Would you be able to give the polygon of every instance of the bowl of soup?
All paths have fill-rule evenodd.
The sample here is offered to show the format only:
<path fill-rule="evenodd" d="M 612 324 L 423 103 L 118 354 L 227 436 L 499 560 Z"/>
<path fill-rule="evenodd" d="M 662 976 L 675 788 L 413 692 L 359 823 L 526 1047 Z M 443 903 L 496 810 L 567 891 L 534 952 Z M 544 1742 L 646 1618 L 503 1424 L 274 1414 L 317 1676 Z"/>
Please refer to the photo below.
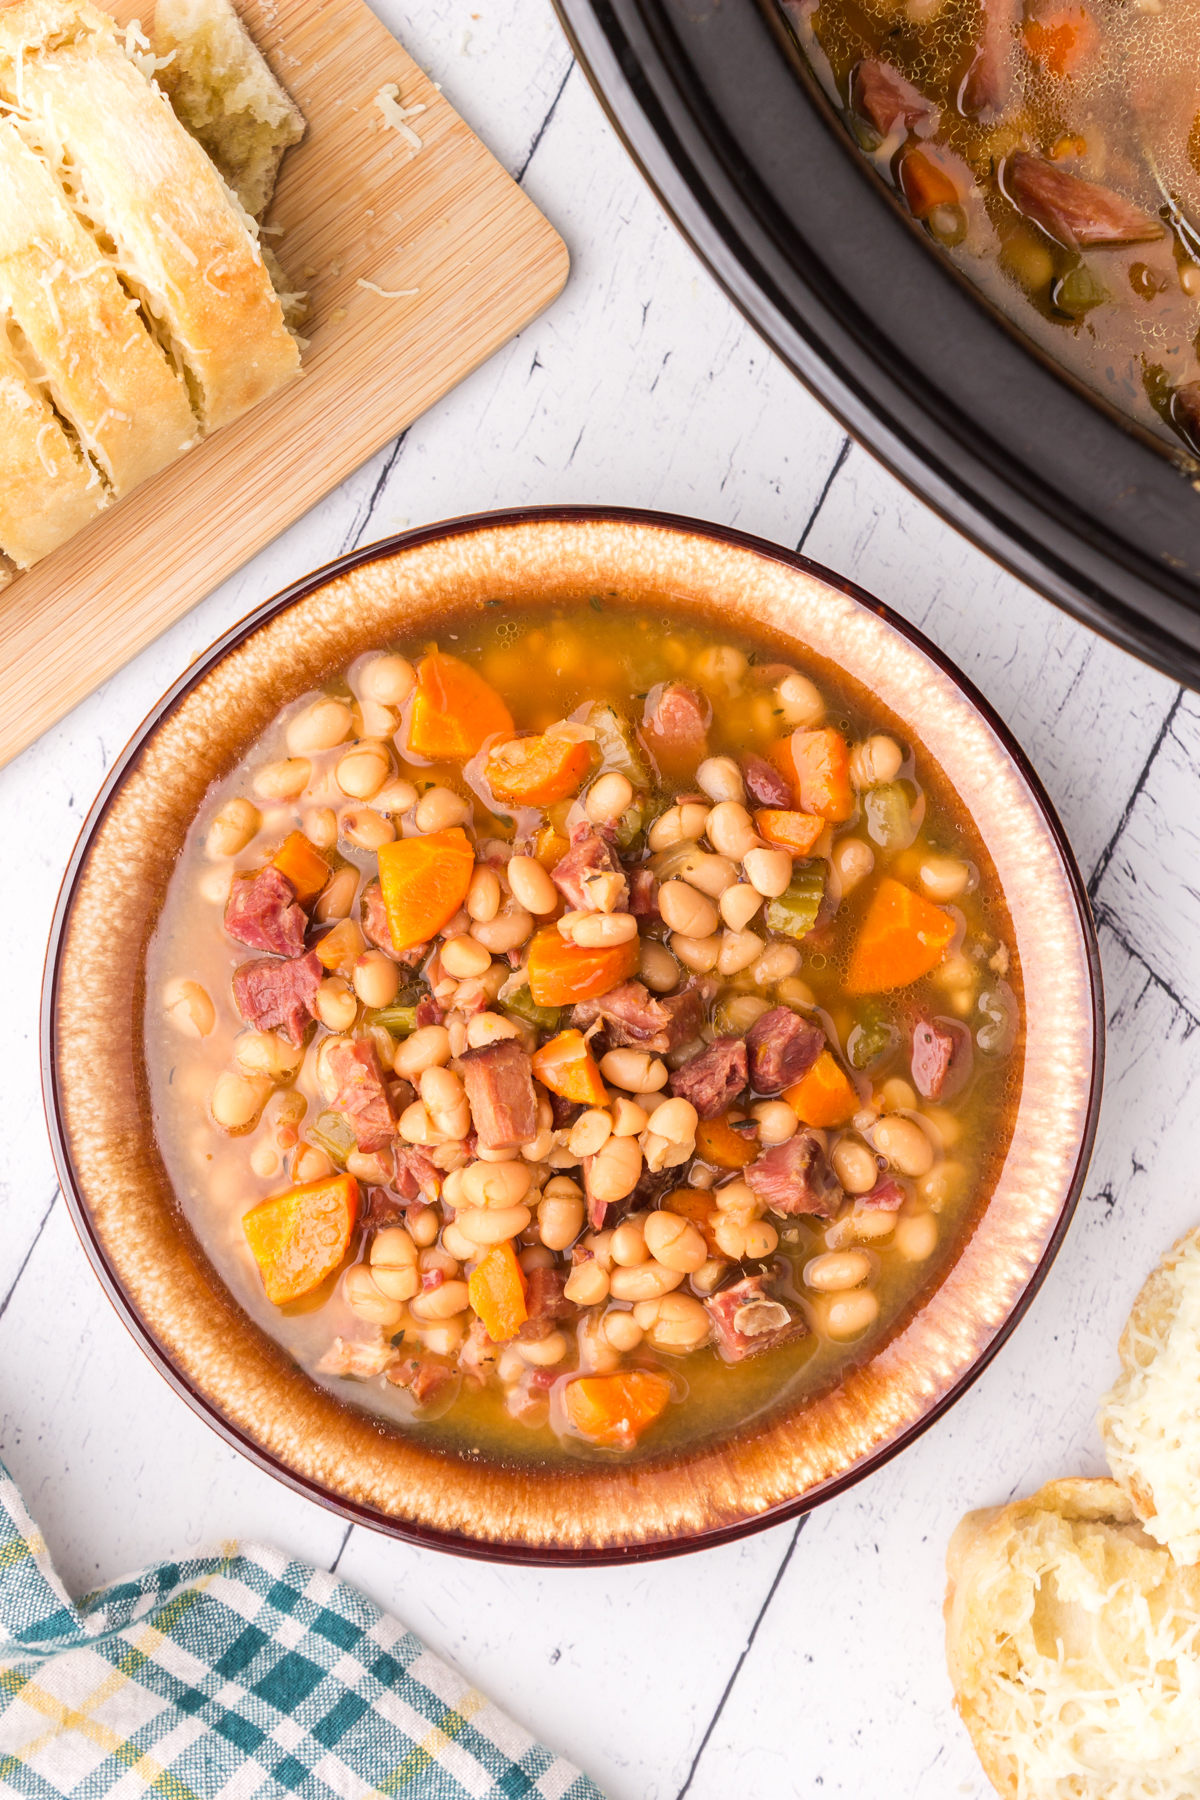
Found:
<path fill-rule="evenodd" d="M 185 1399 L 258 1464 L 350 1518 L 470 1554 L 548 1561 L 662 1555 L 750 1531 L 826 1498 L 900 1449 L 961 1393 L 1017 1322 L 1061 1241 L 1082 1181 L 1095 1121 L 1102 1041 L 1094 937 L 1075 864 L 1037 779 L 988 707 L 909 625 L 805 560 L 734 532 L 653 514 L 551 509 L 437 525 L 342 559 L 263 607 L 190 670 L 133 740 L 94 808 L 67 874 L 51 944 L 43 1018 L 47 1100 L 63 1183 L 86 1250 L 130 1327 Z"/>

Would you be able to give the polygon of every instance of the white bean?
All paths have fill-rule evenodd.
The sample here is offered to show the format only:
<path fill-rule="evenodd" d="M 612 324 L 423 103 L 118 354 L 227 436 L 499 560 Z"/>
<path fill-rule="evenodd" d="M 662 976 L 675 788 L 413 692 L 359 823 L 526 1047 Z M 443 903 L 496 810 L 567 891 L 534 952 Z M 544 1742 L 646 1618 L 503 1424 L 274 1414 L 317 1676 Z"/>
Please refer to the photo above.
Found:
<path fill-rule="evenodd" d="M 472 920 L 478 922 L 488 922 L 495 918 L 500 908 L 502 893 L 497 874 L 491 868 L 481 865 L 476 867 L 471 879 L 465 902 L 465 909 Z"/>
<path fill-rule="evenodd" d="M 926 1212 L 903 1218 L 897 1221 L 895 1230 L 894 1247 L 906 1261 L 922 1261 L 927 1259 L 936 1247 L 938 1236 L 937 1221 L 933 1214 Z"/>
<path fill-rule="evenodd" d="M 421 1320 L 441 1321 L 451 1318 L 464 1311 L 469 1304 L 469 1291 L 467 1283 L 461 1280 L 449 1280 L 432 1289 L 418 1293 L 409 1303 L 409 1309 L 413 1316 Z"/>
<path fill-rule="evenodd" d="M 879 1166 L 874 1152 L 858 1139 L 845 1137 L 834 1146 L 830 1160 L 835 1174 L 844 1189 L 851 1194 L 865 1194 L 874 1187 L 879 1177 Z"/>
<path fill-rule="evenodd" d="M 418 1028 L 397 1046 L 394 1065 L 395 1073 L 412 1081 L 428 1067 L 447 1064 L 451 1058 L 449 1034 L 445 1026 L 438 1024 Z"/>
<path fill-rule="evenodd" d="M 664 946 L 653 939 L 643 938 L 640 947 L 639 975 L 642 980 L 653 992 L 664 993 L 675 987 L 680 979 L 681 971 L 674 958 Z"/>
<path fill-rule="evenodd" d="M 743 866 L 749 882 L 759 895 L 772 898 L 783 894 L 792 880 L 793 865 L 791 856 L 787 851 L 779 849 L 755 848 L 748 851 L 743 858 Z"/>
<path fill-rule="evenodd" d="M 538 1208 L 538 1222 L 542 1243 L 553 1251 L 564 1251 L 573 1244 L 583 1228 L 584 1210 L 582 1196 L 551 1195 L 546 1192 Z"/>
<path fill-rule="evenodd" d="M 879 1304 L 876 1296 L 870 1289 L 840 1295 L 829 1304 L 826 1316 L 827 1329 L 831 1337 L 845 1339 L 857 1336 L 876 1321 L 879 1311 Z"/>
<path fill-rule="evenodd" d="M 613 772 L 600 776 L 588 790 L 584 804 L 588 819 L 594 823 L 610 823 L 620 818 L 632 803 L 634 789 L 625 775 Z"/>
<path fill-rule="evenodd" d="M 857 791 L 891 783 L 896 778 L 904 759 L 900 746 L 889 736 L 877 734 L 854 746 L 850 753 L 848 770 L 851 784 Z"/>
<path fill-rule="evenodd" d="M 741 802 L 745 800 L 745 790 L 741 771 L 732 757 L 722 755 L 705 759 L 697 769 L 696 781 L 701 790 L 716 803 Z"/>
<path fill-rule="evenodd" d="M 394 840 L 396 834 L 394 826 L 378 812 L 366 806 L 345 809 L 339 817 L 339 832 L 356 846 L 376 852 L 383 844 Z"/>
<path fill-rule="evenodd" d="M 717 971 L 723 975 L 733 975 L 746 968 L 760 956 L 764 948 L 764 940 L 750 931 L 733 932 L 728 930 L 722 937 L 717 959 Z"/>
<path fill-rule="evenodd" d="M 689 969 L 698 973 L 707 973 L 716 967 L 721 941 L 717 936 L 693 938 L 675 934 L 671 941 L 671 950 L 674 956 Z"/>
<path fill-rule="evenodd" d="M 644 1241 L 648 1251 L 656 1261 L 668 1268 L 690 1274 L 700 1269 L 709 1257 L 704 1237 L 695 1224 L 670 1211 L 654 1211 L 647 1216 L 644 1227 Z"/>
<path fill-rule="evenodd" d="M 398 778 L 394 778 L 385 782 L 384 786 L 373 796 L 375 809 L 382 814 L 390 816 L 398 816 L 407 813 L 417 801 L 417 790 L 411 782 Z"/>
<path fill-rule="evenodd" d="M 500 912 L 490 921 L 478 921 L 472 924 L 471 934 L 493 954 L 505 954 L 525 943 L 533 932 L 533 917 L 526 909 L 510 901 L 505 903 Z"/>
<path fill-rule="evenodd" d="M 656 1134 L 675 1144 L 682 1144 L 694 1141 L 698 1124 L 698 1115 L 694 1104 L 681 1097 L 673 1097 L 656 1108 L 653 1113 L 653 1129 Z"/>
<path fill-rule="evenodd" d="M 379 1288 L 369 1268 L 360 1262 L 347 1269 L 342 1281 L 343 1293 L 348 1305 L 359 1317 L 384 1328 L 395 1327 L 402 1318 L 404 1310 L 402 1301 L 387 1295 Z"/>
<path fill-rule="evenodd" d="M 532 1216 L 529 1208 L 523 1204 L 507 1207 L 463 1208 L 456 1214 L 455 1223 L 463 1235 L 474 1243 L 483 1246 L 491 1246 L 516 1237 L 529 1225 Z"/>
<path fill-rule="evenodd" d="M 205 851 L 212 858 L 231 856 L 240 853 L 257 833 L 261 822 L 260 810 L 246 798 L 234 798 L 223 804 L 212 820 L 205 837 Z"/>
<path fill-rule="evenodd" d="M 804 1279 L 808 1286 L 821 1291 L 838 1291 L 855 1288 L 868 1279 L 871 1271 L 870 1259 L 863 1250 L 844 1250 L 822 1254 L 808 1262 L 804 1270 Z"/>
<path fill-rule="evenodd" d="M 723 855 L 715 855 L 695 850 L 687 855 L 677 872 L 683 879 L 712 898 L 719 898 L 729 886 L 733 885 L 738 879 L 737 869 L 733 861 Z"/>
<path fill-rule="evenodd" d="M 400 972 L 397 964 L 380 950 L 371 950 L 357 957 L 352 968 L 352 980 L 355 991 L 364 1004 L 370 1008 L 376 1009 L 388 1006 L 395 998 L 400 986 Z"/>
<path fill-rule="evenodd" d="M 536 858 L 528 856 L 513 856 L 506 866 L 506 874 L 514 899 L 529 912 L 536 915 L 543 915 L 553 911 L 558 901 L 558 892 L 546 870 Z"/>
<path fill-rule="evenodd" d="M 875 859 L 872 847 L 859 838 L 850 837 L 841 839 L 833 846 L 832 857 L 833 865 L 838 875 L 843 895 L 848 894 L 872 872 Z"/>
<path fill-rule="evenodd" d="M 174 1025 L 186 1035 L 195 1038 L 202 1038 L 211 1032 L 215 1023 L 215 1007 L 207 992 L 199 983 L 192 980 L 175 980 L 168 983 L 164 994 L 168 1015 Z"/>
<path fill-rule="evenodd" d="M 366 800 L 372 798 L 383 785 L 389 772 L 388 758 L 383 750 L 374 746 L 363 746 L 350 750 L 336 765 L 335 778 L 341 791 L 351 798 Z"/>
<path fill-rule="evenodd" d="M 286 742 L 289 753 L 294 756 L 305 755 L 330 749 L 344 742 L 352 727 L 351 709 L 344 703 L 329 696 L 318 700 L 297 714 L 289 723 L 286 730 Z"/>
<path fill-rule="evenodd" d="M 759 1139 L 763 1145 L 772 1145 L 784 1142 L 794 1135 L 798 1128 L 798 1117 L 784 1101 L 768 1100 L 756 1104 L 751 1108 L 752 1116 L 759 1122 Z"/>
<path fill-rule="evenodd" d="M 727 888 L 721 896 L 719 904 L 722 921 L 733 931 L 740 932 L 745 928 L 761 907 L 763 897 L 760 891 L 748 881 Z"/>
<path fill-rule="evenodd" d="M 961 895 L 967 888 L 971 871 L 966 863 L 958 859 L 940 856 L 928 856 L 922 860 L 919 871 L 919 880 L 923 891 L 930 899 L 940 903 L 951 901 Z"/>
<path fill-rule="evenodd" d="M 914 1177 L 926 1174 L 932 1166 L 934 1158 L 933 1148 L 922 1128 L 910 1120 L 895 1116 L 889 1116 L 880 1120 L 873 1132 L 875 1148 L 888 1159 L 889 1164 L 903 1175 Z"/>
<path fill-rule="evenodd" d="M 616 1300 L 637 1301 L 655 1299 L 679 1286 L 684 1279 L 684 1271 L 669 1268 L 652 1259 L 636 1267 L 615 1268 L 609 1278 L 609 1290 Z"/>
<path fill-rule="evenodd" d="M 780 709 L 787 724 L 794 728 L 810 727 L 818 723 L 825 713 L 825 703 L 819 691 L 812 682 L 796 671 L 783 678 L 775 691 Z"/>
<path fill-rule="evenodd" d="M 294 799 L 308 786 L 311 775 L 311 765 L 307 758 L 291 758 L 262 765 L 253 775 L 252 784 L 256 793 L 262 798 L 270 800 Z"/>
<path fill-rule="evenodd" d="M 671 930 L 692 938 L 705 938 L 717 932 L 718 922 L 717 909 L 709 898 L 685 881 L 675 879 L 664 882 L 658 890 L 658 904 L 662 918 Z"/>
<path fill-rule="evenodd" d="M 595 948 L 613 946 L 632 941 L 638 934 L 638 921 L 632 913 L 587 913 L 573 915 L 569 936 L 580 947 Z"/>
<path fill-rule="evenodd" d="M 598 1108 L 592 1108 L 581 1114 L 571 1127 L 568 1139 L 568 1148 L 573 1156 L 580 1158 L 597 1153 L 612 1133 L 612 1121 L 609 1112 Z"/>
<path fill-rule="evenodd" d="M 635 1189 L 642 1172 L 643 1161 L 641 1149 L 636 1139 L 610 1137 L 595 1156 L 589 1170 L 589 1194 L 596 1200 L 610 1203 L 627 1197 Z"/>
<path fill-rule="evenodd" d="M 272 1090 L 272 1082 L 264 1076 L 248 1077 L 224 1071 L 217 1078 L 210 1095 L 210 1109 L 215 1123 L 227 1131 L 241 1131 L 254 1121 Z"/>
<path fill-rule="evenodd" d="M 732 799 L 714 806 L 707 822 L 707 834 L 715 852 L 735 862 L 743 860 L 761 841 L 745 807 Z"/>
<path fill-rule="evenodd" d="M 436 786 L 427 791 L 417 802 L 414 818 L 418 831 L 424 834 L 436 832 L 467 823 L 471 815 L 471 804 L 448 788 Z"/>
<path fill-rule="evenodd" d="M 356 677 L 358 691 L 365 698 L 386 706 L 402 706 L 415 685 L 416 677 L 412 664 L 402 656 L 389 654 L 374 658 L 363 666 Z"/>
<path fill-rule="evenodd" d="M 511 1209 L 523 1201 L 532 1183 L 532 1172 L 528 1164 L 520 1161 L 509 1161 L 493 1163 L 481 1160 L 468 1166 L 463 1172 L 462 1189 L 465 1200 L 473 1207 L 502 1210 Z"/>
<path fill-rule="evenodd" d="M 617 1048 L 606 1053 L 600 1063 L 601 1072 L 606 1080 L 629 1093 L 638 1094 L 654 1093 L 666 1085 L 669 1073 L 664 1062 L 646 1052 L 628 1048 Z"/>
<path fill-rule="evenodd" d="M 325 923 L 348 918 L 358 889 L 359 871 L 354 866 L 348 866 L 335 872 L 322 891 L 316 903 L 314 913 L 318 922 Z"/>
<path fill-rule="evenodd" d="M 331 977 L 321 982 L 313 1004 L 316 1014 L 321 1023 L 334 1032 L 349 1032 L 357 1016 L 358 1003 L 348 984 L 340 977 Z"/>
<path fill-rule="evenodd" d="M 463 935 L 447 938 L 440 947 L 439 958 L 442 968 L 446 974 L 457 979 L 476 978 L 491 967 L 491 953 L 473 937 Z"/>

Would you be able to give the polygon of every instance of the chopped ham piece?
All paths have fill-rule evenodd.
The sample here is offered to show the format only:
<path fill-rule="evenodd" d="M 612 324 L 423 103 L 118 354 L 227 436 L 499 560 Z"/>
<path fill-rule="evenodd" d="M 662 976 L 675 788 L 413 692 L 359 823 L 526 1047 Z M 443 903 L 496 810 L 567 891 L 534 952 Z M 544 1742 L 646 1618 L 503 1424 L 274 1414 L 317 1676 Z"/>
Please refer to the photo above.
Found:
<path fill-rule="evenodd" d="M 515 1039 L 507 1038 L 468 1052 L 461 1060 L 461 1073 L 479 1143 L 489 1149 L 524 1144 L 534 1138 L 537 1132 L 537 1107 L 530 1056 Z"/>
<path fill-rule="evenodd" d="M 812 1214 L 832 1219 L 842 1202 L 843 1195 L 839 1184 L 829 1168 L 821 1138 L 813 1131 L 802 1127 L 792 1138 L 771 1148 L 745 1169 L 744 1177 L 753 1191 L 774 1212 L 785 1216 Z"/>
<path fill-rule="evenodd" d="M 481 1319 L 474 1317 L 459 1351 L 458 1366 L 465 1379 L 477 1386 L 484 1386 L 496 1366 L 500 1352 L 488 1335 Z"/>
<path fill-rule="evenodd" d="M 557 1322 L 577 1318 L 580 1308 L 564 1296 L 564 1287 L 569 1274 L 564 1268 L 535 1268 L 528 1275 L 525 1302 L 528 1316 L 516 1335 L 523 1341 L 540 1341 L 551 1334 Z"/>
<path fill-rule="evenodd" d="M 551 871 L 551 878 L 571 907 L 576 910 L 597 910 L 588 888 L 588 877 L 607 873 L 624 875 L 609 841 L 584 820 L 572 828 L 570 848 Z M 628 910 L 628 895 L 618 898 L 617 904 L 609 910 Z"/>
<path fill-rule="evenodd" d="M 1013 66 L 1012 49 L 1016 32 L 1022 17 L 1022 0 L 982 0 L 982 36 L 981 47 L 969 70 L 961 92 L 961 107 L 966 116 L 992 120 L 1006 107 L 1012 88 Z"/>
<path fill-rule="evenodd" d="M 432 995 L 424 995 L 418 1002 L 415 1010 L 416 1026 L 422 1028 L 429 1025 L 442 1023 L 444 1016 L 442 1009 Z"/>
<path fill-rule="evenodd" d="M 762 1274 L 753 1274 L 709 1298 L 705 1304 L 711 1319 L 716 1348 L 724 1361 L 735 1362 L 807 1335 L 806 1323 L 780 1301 L 766 1291 Z"/>
<path fill-rule="evenodd" d="M 301 1045 L 305 1032 L 315 1016 L 313 1003 L 325 972 L 314 951 L 288 959 L 262 958 L 243 965 L 233 975 L 233 994 L 239 1014 L 248 1025 L 260 1030 L 279 1029 L 293 1045 Z"/>
<path fill-rule="evenodd" d="M 748 796 L 758 807 L 790 809 L 795 805 L 792 787 L 777 770 L 765 759 L 753 753 L 745 753 L 741 759 L 741 769 Z"/>
<path fill-rule="evenodd" d="M 1054 239 L 1073 251 L 1089 245 L 1113 245 L 1150 241 L 1164 236 L 1165 225 L 1111 190 L 1086 181 L 1027 152 L 1015 152 L 1006 159 L 1002 171 L 1002 184 L 1012 202 Z"/>
<path fill-rule="evenodd" d="M 295 900 L 295 889 L 285 875 L 272 864 L 268 864 L 255 875 L 235 877 L 224 914 L 224 926 L 229 935 L 251 948 L 287 958 L 298 957 L 303 951 L 308 918 Z"/>
<path fill-rule="evenodd" d="M 918 1019 L 912 1030 L 911 1066 L 914 1083 L 922 1097 L 928 1100 L 949 1100 L 960 1092 L 969 1078 L 973 1067 L 972 1040 L 970 1030 L 956 1019 Z"/>
<path fill-rule="evenodd" d="M 360 901 L 360 915 L 363 932 L 369 942 L 406 968 L 418 968 L 429 952 L 429 943 L 416 945 L 403 952 L 396 951 L 379 880 L 375 878 L 363 891 Z"/>
<path fill-rule="evenodd" d="M 584 1109 L 582 1104 L 550 1091 L 547 1095 L 551 1108 L 553 1129 L 558 1130 L 570 1129 Z"/>
<path fill-rule="evenodd" d="M 853 101 L 856 109 L 885 139 L 900 126 L 909 129 L 926 126 L 919 135 L 927 135 L 936 124 L 938 109 L 927 99 L 892 65 L 868 58 L 859 64 L 852 79 Z M 790 804 L 775 802 L 763 802 L 762 804 Z"/>
<path fill-rule="evenodd" d="M 747 1083 L 747 1050 L 744 1040 L 734 1037 L 718 1037 L 702 1052 L 691 1059 L 672 1075 L 669 1083 L 672 1094 L 688 1101 L 694 1106 L 700 1119 L 713 1119 L 726 1111 Z"/>
<path fill-rule="evenodd" d="M 662 997 L 651 995 L 643 983 L 631 980 L 592 1000 L 577 1004 L 573 1014 L 573 1024 L 583 1030 L 598 1018 L 605 1020 L 607 1038 L 613 1046 L 634 1045 L 655 1054 L 663 1054 L 696 1037 L 703 1022 L 707 989 L 697 986 L 684 989 L 681 993 Z"/>
<path fill-rule="evenodd" d="M 855 1210 L 896 1211 L 903 1205 L 907 1197 L 905 1190 L 890 1176 L 883 1176 L 871 1190 L 857 1198 Z"/>
<path fill-rule="evenodd" d="M 659 882 L 648 867 L 639 867 L 626 872 L 629 886 L 629 910 L 640 919 L 658 919 L 660 915 L 657 900 Z"/>
<path fill-rule="evenodd" d="M 426 1406 L 443 1393 L 448 1384 L 458 1380 L 455 1370 L 428 1357 L 410 1356 L 403 1357 L 392 1367 L 387 1370 L 387 1379 L 394 1385 L 406 1388 L 418 1405 Z"/>
<path fill-rule="evenodd" d="M 368 1190 L 367 1201 L 358 1221 L 365 1233 L 404 1223 L 406 1209 L 404 1201 L 394 1192 L 387 1188 L 373 1187 Z"/>
<path fill-rule="evenodd" d="M 323 1050 L 326 1065 L 337 1080 L 338 1088 L 332 1106 L 346 1112 L 360 1152 L 368 1154 L 381 1150 L 393 1141 L 396 1121 L 376 1046 L 370 1039 L 329 1043 Z"/>
<path fill-rule="evenodd" d="M 759 1094 L 776 1094 L 801 1079 L 815 1063 L 825 1045 L 825 1034 L 818 1026 L 808 1023 L 787 1007 L 779 1006 L 762 1015 L 751 1027 L 746 1038 L 750 1084 Z"/>
<path fill-rule="evenodd" d="M 692 772 L 707 755 L 707 727 L 712 715 L 709 702 L 692 688 L 680 683 L 668 683 L 651 689 L 647 697 L 640 733 L 642 741 L 664 774 L 673 775 Z"/>

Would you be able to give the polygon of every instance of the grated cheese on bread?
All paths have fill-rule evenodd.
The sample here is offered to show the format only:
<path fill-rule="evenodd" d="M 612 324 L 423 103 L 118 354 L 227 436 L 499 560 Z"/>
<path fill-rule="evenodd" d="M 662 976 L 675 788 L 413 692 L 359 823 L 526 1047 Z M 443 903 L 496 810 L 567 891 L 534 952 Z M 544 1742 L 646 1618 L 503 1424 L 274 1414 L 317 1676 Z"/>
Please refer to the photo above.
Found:
<path fill-rule="evenodd" d="M 1119 1343 L 1122 1374 L 1101 1403 L 1099 1423 L 1112 1473 L 1129 1497 L 1150 1538 L 1168 1546 L 1176 1562 L 1190 1566 L 1200 1561 L 1200 1231 L 1199 1227 L 1185 1235 L 1163 1258 L 1141 1289 Z"/>
<path fill-rule="evenodd" d="M 1030 1499 L 966 1516 L 948 1548 L 947 1659 L 959 1711 L 995 1791 L 1009 1800 L 1195 1800 L 1200 1791 L 1200 1570 L 1181 1568 L 1141 1530 L 1127 1494 L 1113 1481 L 1070 1479 L 1050 1483 Z"/>
<path fill-rule="evenodd" d="M 180 120 L 204 148 L 248 214 L 260 220 L 269 204 L 284 151 L 304 136 L 304 116 L 275 77 L 228 0 L 157 0 L 154 31 L 159 63 L 158 79 Z"/>

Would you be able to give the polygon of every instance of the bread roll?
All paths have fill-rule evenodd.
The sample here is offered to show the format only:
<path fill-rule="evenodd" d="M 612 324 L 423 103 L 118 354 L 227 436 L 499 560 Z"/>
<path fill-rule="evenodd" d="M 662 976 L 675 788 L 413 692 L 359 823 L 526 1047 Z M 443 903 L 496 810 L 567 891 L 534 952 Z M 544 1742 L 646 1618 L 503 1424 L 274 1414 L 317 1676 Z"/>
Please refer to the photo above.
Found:
<path fill-rule="evenodd" d="M 1119 1343 L 1122 1374 L 1101 1403 L 1099 1423 L 1112 1473 L 1125 1491 L 1151 1539 L 1168 1546 L 1175 1561 L 1191 1566 L 1200 1560 L 1200 1230 L 1188 1232 L 1164 1257 L 1142 1287 Z"/>
<path fill-rule="evenodd" d="M 92 520 L 107 505 L 108 497 L 96 471 L 84 461 L 75 443 L 67 436 L 48 403 L 30 381 L 4 335 L 0 331 L 0 545 L 17 568 L 27 568 Z"/>
<path fill-rule="evenodd" d="M 45 378 L 43 390 L 103 471 L 115 495 L 121 495 L 185 451 L 200 435 L 185 387 L 145 329 L 135 301 L 123 290 L 109 262 L 79 224 L 46 166 L 26 147 L 12 121 L 0 121 L 0 305 L 22 336 L 27 370 Z"/>
<path fill-rule="evenodd" d="M 208 432 L 236 418 L 299 372 L 299 350 L 284 326 L 281 308 L 243 215 L 201 147 L 180 127 L 166 100 L 131 63 L 118 44 L 113 21 L 85 0 L 20 0 L 0 9 L 0 96 L 22 109 L 30 122 L 24 133 L 44 151 L 64 188 L 102 241 L 111 242 L 124 282 L 139 297 L 172 360 L 185 376 L 201 426 Z"/>
<path fill-rule="evenodd" d="M 261 219 L 269 203 L 284 151 L 303 137 L 305 119 L 271 71 L 228 0 L 157 0 L 154 25 L 155 50 L 160 58 L 168 58 L 157 77 L 180 120 L 200 142 L 248 214 Z"/>
<path fill-rule="evenodd" d="M 1138 1525 L 1129 1498 L 1114 1481 L 1072 1479 L 1050 1482 L 1031 1498 L 966 1517 L 948 1548 L 947 1659 L 957 1705 L 988 1777 L 999 1794 L 1017 1800 L 1190 1800 L 1200 1793 L 1200 1570 L 1180 1568 Z"/>

